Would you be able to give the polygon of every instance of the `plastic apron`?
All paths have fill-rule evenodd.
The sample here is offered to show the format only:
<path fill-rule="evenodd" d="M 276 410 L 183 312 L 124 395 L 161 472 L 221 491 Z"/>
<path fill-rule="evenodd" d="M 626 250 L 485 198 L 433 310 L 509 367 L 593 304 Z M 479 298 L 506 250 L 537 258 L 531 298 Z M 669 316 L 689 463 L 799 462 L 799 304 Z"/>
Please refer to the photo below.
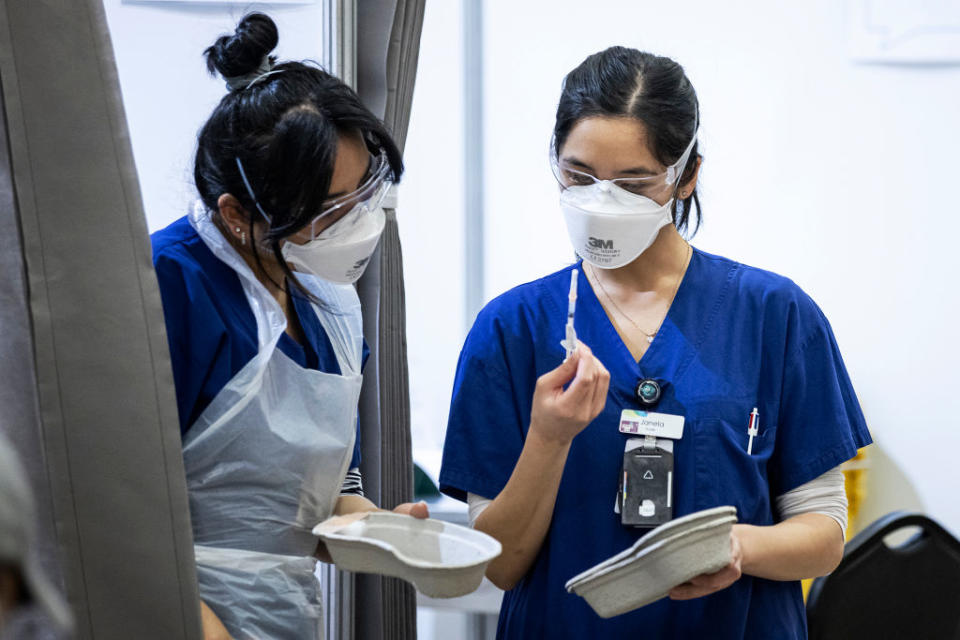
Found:
<path fill-rule="evenodd" d="M 359 300 L 353 286 L 337 285 L 299 273 L 298 278 L 326 307 L 313 306 L 333 346 L 342 375 L 330 374 L 301 367 L 276 348 L 287 322 L 279 305 L 217 229 L 202 206 L 194 206 L 188 219 L 213 253 L 237 272 L 258 327 L 258 353 L 223 389 L 186 433 L 183 450 L 189 495 L 201 599 L 220 617 L 234 639 L 320 639 L 323 635 L 319 583 L 314 574 L 317 541 L 310 530 L 332 514 L 353 451 L 361 377 L 363 336 Z"/>

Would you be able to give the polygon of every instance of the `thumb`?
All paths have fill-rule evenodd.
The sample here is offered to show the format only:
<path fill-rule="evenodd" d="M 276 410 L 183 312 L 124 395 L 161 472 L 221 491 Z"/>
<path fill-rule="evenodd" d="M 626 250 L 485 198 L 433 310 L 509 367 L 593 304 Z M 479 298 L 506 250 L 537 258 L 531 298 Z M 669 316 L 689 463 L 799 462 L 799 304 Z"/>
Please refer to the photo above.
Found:
<path fill-rule="evenodd" d="M 578 365 L 582 357 L 582 342 L 573 353 L 562 363 L 554 369 L 542 375 L 540 378 L 541 383 L 549 388 L 560 388 L 574 378 L 577 371 Z"/>
<path fill-rule="evenodd" d="M 409 513 L 413 517 L 421 519 L 425 519 L 429 517 L 429 511 L 428 506 L 423 501 L 416 503 L 412 504 Z"/>
<path fill-rule="evenodd" d="M 429 518 L 429 511 L 426 503 L 422 502 L 415 503 L 404 503 L 394 508 L 392 512 L 406 515 L 421 519 Z"/>

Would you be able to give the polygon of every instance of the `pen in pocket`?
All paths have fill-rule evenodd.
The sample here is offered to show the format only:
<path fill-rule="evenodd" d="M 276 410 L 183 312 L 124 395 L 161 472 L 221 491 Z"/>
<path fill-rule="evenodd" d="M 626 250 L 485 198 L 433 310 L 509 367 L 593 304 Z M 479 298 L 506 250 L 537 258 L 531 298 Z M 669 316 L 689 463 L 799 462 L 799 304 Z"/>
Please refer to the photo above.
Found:
<path fill-rule="evenodd" d="M 747 448 L 747 454 L 752 456 L 752 446 L 754 437 L 758 435 L 759 431 L 758 422 L 758 410 L 755 406 L 750 414 L 748 426 L 748 436 L 749 436 Z"/>

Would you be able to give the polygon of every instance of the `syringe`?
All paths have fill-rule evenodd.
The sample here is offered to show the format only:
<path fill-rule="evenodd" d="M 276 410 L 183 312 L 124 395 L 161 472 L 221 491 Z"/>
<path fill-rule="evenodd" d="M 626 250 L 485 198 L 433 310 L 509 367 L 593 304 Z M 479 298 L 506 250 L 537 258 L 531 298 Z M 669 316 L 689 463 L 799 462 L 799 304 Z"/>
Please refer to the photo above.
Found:
<path fill-rule="evenodd" d="M 577 295 L 578 269 L 573 269 L 571 273 L 571 279 L 568 298 L 568 307 L 565 339 L 561 343 L 564 347 L 566 351 L 566 356 L 568 359 L 576 349 L 577 343 L 576 333 L 574 327 L 574 317 Z"/>

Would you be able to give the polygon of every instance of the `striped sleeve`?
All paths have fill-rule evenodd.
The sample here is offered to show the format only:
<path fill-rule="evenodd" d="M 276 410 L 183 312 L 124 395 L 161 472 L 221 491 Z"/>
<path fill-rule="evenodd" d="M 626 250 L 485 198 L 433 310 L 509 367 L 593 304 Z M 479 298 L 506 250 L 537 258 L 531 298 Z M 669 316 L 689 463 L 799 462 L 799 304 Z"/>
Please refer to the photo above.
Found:
<path fill-rule="evenodd" d="M 348 470 L 340 491 L 340 495 L 349 495 L 364 496 L 361 473 L 359 467 L 353 467 Z"/>

